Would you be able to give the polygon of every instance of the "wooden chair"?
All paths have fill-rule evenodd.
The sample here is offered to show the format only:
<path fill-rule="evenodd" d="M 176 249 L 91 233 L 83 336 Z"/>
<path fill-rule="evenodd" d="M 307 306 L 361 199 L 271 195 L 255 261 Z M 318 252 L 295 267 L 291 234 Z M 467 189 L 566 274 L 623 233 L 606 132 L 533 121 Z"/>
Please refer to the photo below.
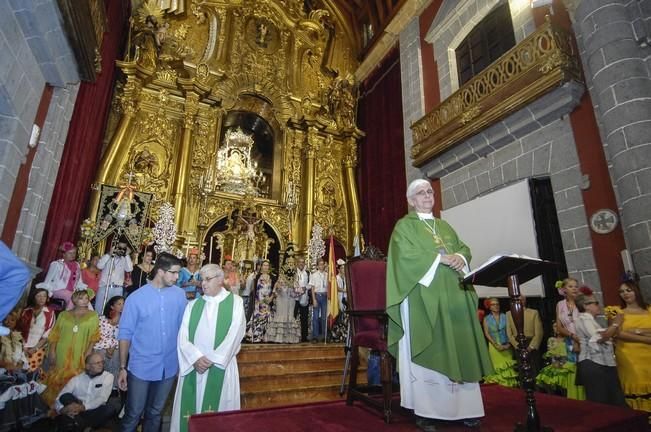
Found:
<path fill-rule="evenodd" d="M 351 325 L 351 366 L 347 397 L 347 404 L 351 405 L 356 398 L 382 411 L 385 422 L 389 423 L 391 419 L 391 400 L 393 391 L 392 382 L 393 361 L 387 349 L 388 316 L 385 311 L 386 303 L 386 261 L 379 250 L 369 245 L 363 256 L 350 259 L 346 265 L 346 283 L 349 317 Z M 382 396 L 381 400 L 371 394 L 377 394 L 377 387 L 357 384 L 357 371 L 359 364 L 359 347 L 364 347 L 380 353 Z"/>

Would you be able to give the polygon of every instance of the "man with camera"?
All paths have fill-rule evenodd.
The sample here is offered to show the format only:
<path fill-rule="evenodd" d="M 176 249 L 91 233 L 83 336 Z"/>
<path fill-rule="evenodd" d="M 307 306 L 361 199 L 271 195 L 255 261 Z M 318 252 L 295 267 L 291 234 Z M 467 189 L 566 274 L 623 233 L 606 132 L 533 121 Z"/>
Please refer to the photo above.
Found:
<path fill-rule="evenodd" d="M 124 240 L 119 242 L 109 255 L 108 253 L 101 257 L 96 266 L 101 270 L 100 283 L 95 302 L 95 308 L 99 314 L 102 314 L 104 305 L 108 300 L 114 296 L 123 296 L 123 292 L 125 279 L 125 272 L 131 272 L 133 269 L 133 264 L 128 252 L 127 244 Z"/>

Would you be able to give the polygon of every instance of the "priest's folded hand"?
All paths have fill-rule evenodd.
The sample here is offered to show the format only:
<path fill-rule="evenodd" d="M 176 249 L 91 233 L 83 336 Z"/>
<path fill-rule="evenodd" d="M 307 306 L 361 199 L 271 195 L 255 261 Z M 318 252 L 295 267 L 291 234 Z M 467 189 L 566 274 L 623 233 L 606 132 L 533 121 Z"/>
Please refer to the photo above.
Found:
<path fill-rule="evenodd" d="M 197 372 L 201 374 L 205 372 L 212 366 L 212 362 L 206 357 L 202 356 L 194 363 L 194 367 Z"/>

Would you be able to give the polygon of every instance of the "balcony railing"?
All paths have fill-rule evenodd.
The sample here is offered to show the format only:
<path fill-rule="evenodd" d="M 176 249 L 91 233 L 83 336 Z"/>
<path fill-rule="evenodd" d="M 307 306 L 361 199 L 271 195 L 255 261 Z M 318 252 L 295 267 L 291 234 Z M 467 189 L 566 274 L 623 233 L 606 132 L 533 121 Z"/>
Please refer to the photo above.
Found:
<path fill-rule="evenodd" d="M 414 166 L 420 167 L 456 144 L 461 142 L 528 104 L 550 90 L 571 80 L 581 81 L 580 69 L 571 36 L 564 30 L 548 21 L 506 53 L 486 69 L 474 77 L 439 105 L 411 126 L 414 142 L 411 152 Z"/>

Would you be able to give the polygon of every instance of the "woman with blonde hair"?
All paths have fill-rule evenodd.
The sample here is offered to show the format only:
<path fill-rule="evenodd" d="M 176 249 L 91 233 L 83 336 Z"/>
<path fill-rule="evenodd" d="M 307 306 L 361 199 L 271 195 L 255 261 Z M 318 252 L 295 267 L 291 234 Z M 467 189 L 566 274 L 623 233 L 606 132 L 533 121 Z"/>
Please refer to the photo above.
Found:
<path fill-rule="evenodd" d="M 70 310 L 61 312 L 54 327 L 48 337 L 49 347 L 48 362 L 50 367 L 45 382 L 47 388 L 43 395 L 44 400 L 51 405 L 62 388 L 70 379 L 84 370 L 86 356 L 92 352 L 93 345 L 100 339 L 98 315 L 87 307 L 90 301 L 88 293 L 85 289 L 73 292 L 71 298 L 74 307 Z"/>
<path fill-rule="evenodd" d="M 494 373 L 484 378 L 485 383 L 495 383 L 510 387 L 518 387 L 516 367 L 516 363 L 513 357 L 513 351 L 508 339 L 507 332 L 507 324 L 506 315 L 500 312 L 500 304 L 497 298 L 492 297 L 485 300 L 484 305 L 489 312 L 485 316 L 483 322 L 484 335 L 489 343 L 488 348 L 489 356 L 494 369 Z"/>

